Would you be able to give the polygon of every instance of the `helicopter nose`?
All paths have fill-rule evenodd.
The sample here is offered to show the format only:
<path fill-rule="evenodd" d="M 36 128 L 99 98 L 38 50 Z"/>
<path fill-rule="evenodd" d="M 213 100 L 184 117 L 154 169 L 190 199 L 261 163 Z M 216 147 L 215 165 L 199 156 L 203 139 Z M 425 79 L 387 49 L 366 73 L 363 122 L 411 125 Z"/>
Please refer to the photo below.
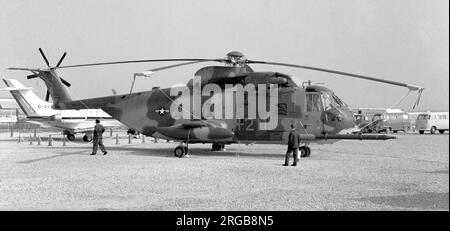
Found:
<path fill-rule="evenodd" d="M 332 127 L 335 132 L 338 132 L 344 130 L 351 129 L 355 128 L 355 124 L 353 115 L 350 110 L 349 110 L 345 108 L 334 108 L 327 111 L 326 110 L 324 123 L 329 126 Z"/>
<path fill-rule="evenodd" d="M 351 111 L 349 110 L 342 110 L 340 115 L 342 119 L 344 126 L 344 127 L 348 128 L 352 128 L 356 126 L 355 119 Z"/>

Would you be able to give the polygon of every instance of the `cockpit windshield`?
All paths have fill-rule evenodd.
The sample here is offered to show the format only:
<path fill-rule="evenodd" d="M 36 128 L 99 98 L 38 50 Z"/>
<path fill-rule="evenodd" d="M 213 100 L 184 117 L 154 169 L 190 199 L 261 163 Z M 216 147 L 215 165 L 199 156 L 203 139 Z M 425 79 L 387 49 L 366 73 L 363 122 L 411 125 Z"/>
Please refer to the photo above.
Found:
<path fill-rule="evenodd" d="M 348 105 L 333 93 L 332 96 L 332 97 L 336 102 L 336 103 L 342 107 L 348 107 Z"/>
<path fill-rule="evenodd" d="M 307 111 L 324 111 L 328 110 L 332 108 L 345 107 L 347 107 L 347 104 L 346 104 L 333 93 L 331 92 L 321 91 L 323 92 L 314 92 L 308 93 L 306 94 L 307 102 Z"/>

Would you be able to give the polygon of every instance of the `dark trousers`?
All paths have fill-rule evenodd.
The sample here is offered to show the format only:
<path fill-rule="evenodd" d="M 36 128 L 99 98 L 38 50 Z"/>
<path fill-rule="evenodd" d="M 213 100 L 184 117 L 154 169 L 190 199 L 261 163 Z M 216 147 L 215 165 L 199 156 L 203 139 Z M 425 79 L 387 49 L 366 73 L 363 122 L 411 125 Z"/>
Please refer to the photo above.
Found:
<path fill-rule="evenodd" d="M 285 165 L 289 165 L 290 157 L 290 156 L 292 152 L 294 159 L 294 163 L 292 164 L 297 165 L 298 161 L 298 148 L 289 147 L 288 145 L 288 147 L 285 158 Z"/>
<path fill-rule="evenodd" d="M 106 150 L 103 144 L 102 137 L 94 137 L 93 140 L 93 154 L 96 154 L 98 146 L 100 146 L 100 148 L 102 152 L 106 152 Z"/>

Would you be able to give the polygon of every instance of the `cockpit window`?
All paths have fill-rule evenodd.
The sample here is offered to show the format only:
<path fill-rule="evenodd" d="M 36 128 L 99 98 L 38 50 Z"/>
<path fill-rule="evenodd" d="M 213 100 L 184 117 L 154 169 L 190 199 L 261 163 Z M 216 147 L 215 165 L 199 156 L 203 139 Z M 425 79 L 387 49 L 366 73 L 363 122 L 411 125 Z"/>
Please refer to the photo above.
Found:
<path fill-rule="evenodd" d="M 346 107 L 348 106 L 344 102 L 331 92 L 327 92 L 324 91 L 320 92 L 313 92 L 309 93 L 309 92 L 306 94 L 307 98 L 307 111 L 324 111 L 328 110 L 332 108 L 342 107 Z"/>
<path fill-rule="evenodd" d="M 342 107 L 347 107 L 347 105 L 334 94 L 330 92 L 321 92 L 322 97 L 324 104 L 325 111 L 331 108 Z"/>
<path fill-rule="evenodd" d="M 349 106 L 338 97 L 334 94 L 332 94 L 332 98 L 336 101 L 336 103 L 343 107 L 347 107 Z"/>
<path fill-rule="evenodd" d="M 334 103 L 333 104 L 332 97 L 331 99 L 327 93 L 322 93 L 321 96 L 323 104 L 325 110 L 327 110 L 331 108 L 333 108 L 337 105 Z"/>
<path fill-rule="evenodd" d="M 306 94 L 307 104 L 307 108 L 306 108 L 308 112 L 317 111 L 324 111 L 323 104 L 321 99 L 321 95 L 317 93 L 308 93 Z"/>

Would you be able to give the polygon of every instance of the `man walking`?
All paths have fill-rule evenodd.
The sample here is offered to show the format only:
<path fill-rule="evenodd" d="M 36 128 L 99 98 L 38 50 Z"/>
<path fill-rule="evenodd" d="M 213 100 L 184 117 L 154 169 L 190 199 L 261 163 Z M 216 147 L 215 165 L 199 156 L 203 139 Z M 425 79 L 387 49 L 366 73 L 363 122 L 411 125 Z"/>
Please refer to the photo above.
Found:
<path fill-rule="evenodd" d="M 292 129 L 289 135 L 288 140 L 288 148 L 286 154 L 284 167 L 289 165 L 290 155 L 292 153 L 293 153 L 294 161 L 292 165 L 293 166 L 297 166 L 298 160 L 298 151 L 300 143 L 300 136 L 296 130 L 295 128 L 295 124 L 292 124 L 291 127 Z"/>
<path fill-rule="evenodd" d="M 96 155 L 97 149 L 99 145 L 100 147 L 100 148 L 104 155 L 108 154 L 103 144 L 102 137 L 103 132 L 104 134 L 105 129 L 101 123 L 100 125 L 100 120 L 98 119 L 96 119 L 96 124 L 94 128 L 93 135 L 93 153 L 92 151 L 91 155 Z"/>

